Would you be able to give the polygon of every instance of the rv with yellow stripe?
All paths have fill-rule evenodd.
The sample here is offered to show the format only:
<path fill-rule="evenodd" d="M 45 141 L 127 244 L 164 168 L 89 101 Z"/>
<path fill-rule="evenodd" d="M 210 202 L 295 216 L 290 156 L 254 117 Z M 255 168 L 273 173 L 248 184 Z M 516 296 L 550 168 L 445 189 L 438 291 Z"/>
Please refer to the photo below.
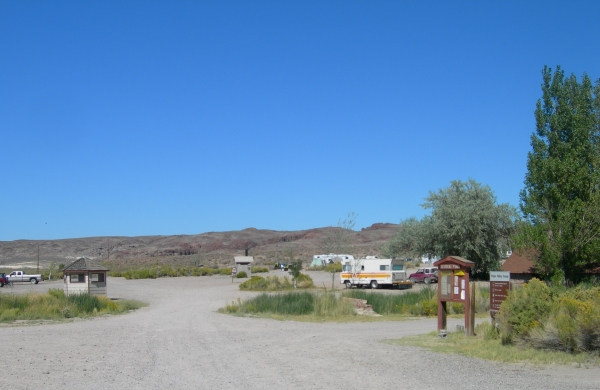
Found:
<path fill-rule="evenodd" d="M 340 274 L 340 281 L 348 288 L 355 287 L 370 287 L 376 289 L 380 286 L 403 287 L 410 288 L 413 284 L 406 278 L 405 261 L 401 259 L 381 259 L 376 256 L 367 256 L 366 258 L 342 260 L 342 271 Z"/>

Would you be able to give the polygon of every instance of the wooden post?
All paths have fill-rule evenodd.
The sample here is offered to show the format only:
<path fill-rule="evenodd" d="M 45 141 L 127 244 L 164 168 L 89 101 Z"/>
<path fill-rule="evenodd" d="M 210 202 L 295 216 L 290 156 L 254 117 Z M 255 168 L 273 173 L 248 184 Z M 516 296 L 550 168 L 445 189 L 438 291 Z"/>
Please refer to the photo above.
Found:
<path fill-rule="evenodd" d="M 470 282 L 470 308 L 469 329 L 469 336 L 474 336 L 475 334 L 474 330 L 475 326 L 475 295 L 476 297 L 475 290 L 475 284 L 474 282 Z"/>

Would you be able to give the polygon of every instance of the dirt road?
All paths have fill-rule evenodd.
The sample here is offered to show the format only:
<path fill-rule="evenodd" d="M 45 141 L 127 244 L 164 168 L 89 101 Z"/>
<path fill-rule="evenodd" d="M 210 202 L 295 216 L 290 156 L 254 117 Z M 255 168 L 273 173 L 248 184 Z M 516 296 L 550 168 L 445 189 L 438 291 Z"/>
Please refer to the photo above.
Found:
<path fill-rule="evenodd" d="M 447 389 L 451 388 L 474 389 L 490 388 L 499 389 L 596 389 L 600 387 L 600 370 L 596 368 L 553 367 L 544 369 L 524 366 L 499 364 L 452 355 L 435 354 L 415 348 L 391 345 L 381 341 L 436 330 L 436 319 L 399 322 L 359 323 L 307 323 L 236 317 L 217 313 L 227 302 L 252 295 L 238 290 L 228 277 L 189 277 L 152 280 L 125 280 L 121 278 L 109 278 L 109 296 L 147 301 L 150 306 L 126 315 L 48 325 L 0 328 L 0 345 L 4 346 L 0 359 L 0 379 L 12 389 L 206 389 L 367 389 L 384 388 Z M 62 287 L 61 281 L 15 286 L 13 293 Z M 329 274 L 315 277 L 317 283 L 331 281 Z M 5 287 L 0 293 L 11 293 Z M 459 385 L 459 377 L 466 381 Z"/>

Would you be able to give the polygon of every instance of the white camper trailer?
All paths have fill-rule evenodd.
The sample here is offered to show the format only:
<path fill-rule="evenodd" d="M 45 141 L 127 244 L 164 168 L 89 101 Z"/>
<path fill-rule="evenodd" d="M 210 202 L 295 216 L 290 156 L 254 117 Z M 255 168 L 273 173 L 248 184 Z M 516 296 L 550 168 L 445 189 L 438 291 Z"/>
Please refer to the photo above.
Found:
<path fill-rule="evenodd" d="M 331 254 L 327 255 L 323 254 L 324 255 L 314 255 L 312 260 L 311 267 L 325 266 L 332 263 L 337 262 L 342 262 L 348 260 L 354 260 L 354 257 L 352 255 L 342 254 Z"/>
<path fill-rule="evenodd" d="M 350 288 L 353 286 L 369 286 L 373 289 L 383 285 L 395 286 L 407 288 L 412 288 L 412 283 L 407 280 L 405 268 L 405 261 L 401 259 L 381 259 L 375 256 L 367 256 L 367 258 L 346 260 L 342 261 L 342 272 L 340 273 L 341 283 Z"/>

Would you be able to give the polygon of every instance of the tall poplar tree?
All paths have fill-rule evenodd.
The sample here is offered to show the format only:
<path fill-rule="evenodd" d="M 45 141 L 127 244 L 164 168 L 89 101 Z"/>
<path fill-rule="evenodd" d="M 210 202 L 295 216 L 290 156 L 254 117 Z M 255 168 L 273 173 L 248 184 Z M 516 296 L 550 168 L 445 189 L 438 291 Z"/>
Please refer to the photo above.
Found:
<path fill-rule="evenodd" d="M 566 77 L 559 66 L 553 74 L 551 68 L 543 67 L 542 99 L 538 100 L 535 112 L 536 130 L 531 137 L 532 150 L 528 153 L 525 187 L 521 192 L 521 208 L 525 221 L 515 239 L 516 247 L 537 248 L 537 270 L 548 278 L 558 281 L 566 279 L 576 281 L 581 278 L 583 271 L 599 264 L 600 248 L 600 79 L 594 86 L 586 73 L 579 82 L 574 75 Z"/>

